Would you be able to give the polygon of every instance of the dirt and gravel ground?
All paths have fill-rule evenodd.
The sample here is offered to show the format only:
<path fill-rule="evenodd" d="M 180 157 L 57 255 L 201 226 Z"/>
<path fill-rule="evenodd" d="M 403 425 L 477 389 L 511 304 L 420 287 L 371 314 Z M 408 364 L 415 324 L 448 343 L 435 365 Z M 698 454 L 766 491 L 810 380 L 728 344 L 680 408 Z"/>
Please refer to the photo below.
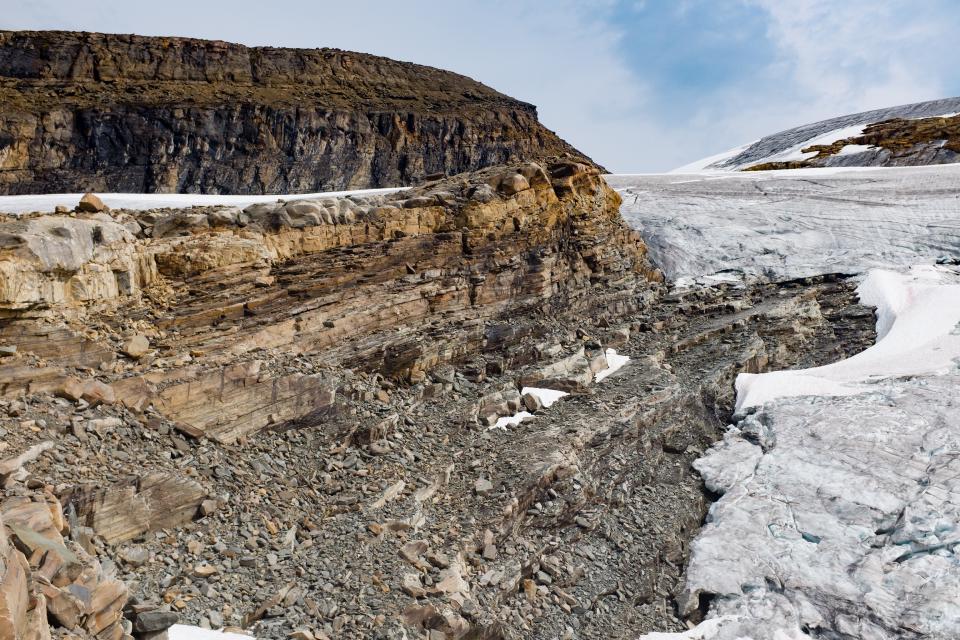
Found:
<path fill-rule="evenodd" d="M 4 448 L 14 451 L 47 439 L 56 446 L 30 466 L 25 486 L 51 485 L 63 497 L 77 485 L 104 485 L 145 470 L 161 470 L 198 480 L 218 505 L 211 513 L 180 529 L 158 531 L 109 549 L 94 541 L 141 600 L 161 600 L 186 622 L 213 627 L 245 627 L 260 638 L 281 638 L 297 630 L 316 638 L 455 637 L 465 632 L 476 638 L 632 638 L 645 631 L 684 628 L 672 601 L 686 561 L 687 543 L 701 525 L 709 500 L 690 464 L 723 431 L 733 399 L 732 381 L 737 371 L 825 363 L 857 351 L 872 341 L 872 313 L 853 303 L 850 283 L 806 281 L 744 290 L 714 289 L 664 296 L 631 323 L 628 341 L 617 349 L 633 358 L 624 368 L 582 394 L 567 397 L 506 432 L 479 426 L 470 416 L 478 397 L 515 382 L 517 371 L 476 382 L 465 376 L 482 362 L 436 372 L 438 395 L 425 399 L 420 388 L 398 389 L 376 377 L 357 375 L 353 385 L 375 397 L 359 410 L 384 422 L 383 437 L 366 443 L 330 427 L 262 433 L 233 445 L 191 439 L 154 414 L 131 415 L 119 405 L 88 407 L 44 394 L 4 403 L 0 410 Z M 611 339 L 612 327 L 554 327 L 555 335 L 566 350 Z"/>

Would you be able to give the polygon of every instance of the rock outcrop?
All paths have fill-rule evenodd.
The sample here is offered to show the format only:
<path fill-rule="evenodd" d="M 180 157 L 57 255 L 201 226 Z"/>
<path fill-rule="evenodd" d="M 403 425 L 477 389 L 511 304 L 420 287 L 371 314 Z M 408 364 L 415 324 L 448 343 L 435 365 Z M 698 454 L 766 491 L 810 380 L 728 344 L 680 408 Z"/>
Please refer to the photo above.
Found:
<path fill-rule="evenodd" d="M 124 628 L 123 611 L 128 599 L 128 586 L 102 567 L 99 561 L 74 539 L 64 539 L 65 535 L 77 534 L 64 519 L 62 506 L 50 492 L 27 492 L 21 495 L 14 495 L 0 501 L 0 637 L 16 640 L 45 640 L 51 637 L 51 626 L 74 637 L 100 638 L 104 640 L 119 640 L 130 637 Z"/>
<path fill-rule="evenodd" d="M 844 166 L 913 166 L 960 163 L 960 115 L 939 117 L 907 119 L 897 118 L 869 124 L 862 128 L 860 133 L 822 144 L 814 144 L 801 148 L 800 152 L 809 156 L 801 160 L 764 162 L 744 169 L 752 171 Z"/>
<path fill-rule="evenodd" d="M 329 49 L 307 50 L 247 47 L 216 41 L 65 32 L 0 32 L 0 194 L 91 191 L 223 193 L 291 193 L 413 184 L 433 174 L 454 174 L 507 162 L 528 161 L 566 153 L 587 163 L 583 156 L 538 122 L 535 108 L 458 74 L 365 54 Z"/>
<path fill-rule="evenodd" d="M 676 171 L 753 170 L 843 166 L 915 166 L 956 163 L 960 154 L 960 135 L 957 130 L 957 117 L 960 112 L 960 96 L 897 106 L 841 116 L 771 134 L 743 147 L 688 165 Z"/>
<path fill-rule="evenodd" d="M 321 423 L 340 413 L 343 396 L 351 394 L 335 367 L 374 372 L 400 384 L 422 383 L 435 367 L 496 351 L 501 367 L 516 367 L 535 359 L 530 340 L 543 333 L 540 314 L 568 315 L 579 312 L 615 315 L 638 305 L 637 296 L 660 276 L 647 266 L 643 242 L 619 220 L 619 198 L 590 166 L 569 161 L 481 171 L 392 195 L 253 205 L 242 211 L 227 209 L 39 216 L 0 224 L 4 245 L 0 258 L 0 339 L 44 360 L 44 366 L 2 365 L 4 396 L 44 390 L 93 402 L 119 402 L 138 411 L 151 405 L 187 432 L 230 442 L 270 425 Z M 311 355 L 322 368 L 304 369 L 285 360 Z M 148 348 L 128 355 L 132 337 L 142 337 Z M 83 373 L 92 368 L 100 373 L 98 381 Z M 91 331 L 92 318 L 103 324 Z"/>

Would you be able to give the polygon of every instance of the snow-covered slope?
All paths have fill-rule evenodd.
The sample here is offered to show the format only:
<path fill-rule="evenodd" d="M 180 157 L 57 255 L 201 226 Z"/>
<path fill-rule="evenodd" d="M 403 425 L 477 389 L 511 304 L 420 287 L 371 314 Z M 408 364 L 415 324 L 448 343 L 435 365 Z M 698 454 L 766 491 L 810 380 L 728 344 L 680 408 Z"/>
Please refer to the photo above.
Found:
<path fill-rule="evenodd" d="M 918 119 L 939 116 L 956 115 L 960 110 L 960 97 L 904 105 L 843 116 L 797 127 L 767 136 L 747 145 L 697 161 L 676 169 L 673 173 L 685 173 L 716 170 L 738 170 L 761 163 L 804 159 L 810 156 L 799 151 L 803 148 L 817 144 L 826 144 L 859 134 L 866 125 L 894 118 Z M 845 153 L 850 156 L 852 150 Z"/>
<path fill-rule="evenodd" d="M 280 199 L 287 201 L 356 195 L 388 194 L 401 190 L 400 188 L 385 188 L 305 194 L 273 195 L 252 196 L 247 195 L 170 194 L 156 193 L 151 194 L 105 193 L 97 194 L 106 205 L 114 209 L 144 210 L 158 208 L 168 208 L 198 206 L 215 206 L 219 205 L 244 207 L 252 204 L 275 202 Z M 69 194 L 59 194 L 0 196 L 0 213 L 21 214 L 31 212 L 53 212 L 58 205 L 73 209 L 84 194 L 76 193 Z"/>
<path fill-rule="evenodd" d="M 679 175 L 608 176 L 607 181 L 623 195 L 622 214 L 645 237 L 653 259 L 670 280 L 685 283 L 720 274 L 730 279 L 747 278 L 789 279 L 827 273 L 862 273 L 871 268 L 904 267 L 960 254 L 960 165 L 940 165 L 931 167 L 824 169 Z"/>
<path fill-rule="evenodd" d="M 758 278 L 779 280 L 837 272 L 861 275 L 860 300 L 877 308 L 877 345 L 842 362 L 806 370 L 740 375 L 737 381 L 738 421 L 721 441 L 695 463 L 709 489 L 721 495 L 694 543 L 680 602 L 683 614 L 706 610 L 705 622 L 682 634 L 650 633 L 644 640 L 752 640 L 960 638 L 960 414 L 960 267 L 932 264 L 960 259 L 960 166 L 946 166 L 875 169 L 805 169 L 790 171 L 685 175 L 611 176 L 608 181 L 623 194 L 625 218 L 646 237 L 652 256 L 673 283 L 684 286 Z"/>

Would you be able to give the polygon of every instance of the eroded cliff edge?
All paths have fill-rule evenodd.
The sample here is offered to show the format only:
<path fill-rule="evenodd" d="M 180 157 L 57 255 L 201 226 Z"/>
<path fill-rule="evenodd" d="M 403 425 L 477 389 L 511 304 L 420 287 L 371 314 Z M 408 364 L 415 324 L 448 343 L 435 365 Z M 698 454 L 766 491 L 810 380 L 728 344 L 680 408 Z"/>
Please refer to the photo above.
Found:
<path fill-rule="evenodd" d="M 528 161 L 564 154 L 585 162 L 591 162 L 538 122 L 536 108 L 455 73 L 370 55 L 330 49 L 250 48 L 218 41 L 69 32 L 0 32 L 0 194 L 88 191 L 218 193 L 291 193 L 412 184 L 433 173 L 451 175 L 508 162 Z"/>

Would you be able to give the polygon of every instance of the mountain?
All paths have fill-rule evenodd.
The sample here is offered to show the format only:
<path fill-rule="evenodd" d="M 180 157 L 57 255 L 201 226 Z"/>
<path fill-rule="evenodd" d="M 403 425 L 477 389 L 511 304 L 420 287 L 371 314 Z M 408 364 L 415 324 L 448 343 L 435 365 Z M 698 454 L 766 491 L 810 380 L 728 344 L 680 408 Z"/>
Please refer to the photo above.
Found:
<path fill-rule="evenodd" d="M 706 170 L 757 170 L 847 166 L 910 166 L 940 164 L 960 162 L 960 97 L 955 97 L 876 110 L 838 117 L 786 130 L 763 138 L 750 144 L 679 168 L 674 172 L 686 172 Z"/>
<path fill-rule="evenodd" d="M 216 193 L 254 194 L 306 192 L 413 184 L 432 174 L 454 174 L 498 164 L 562 155 L 593 164 L 538 121 L 536 108 L 463 76 L 446 71 L 365 54 L 331 49 L 293 49 L 243 46 L 218 41 L 69 32 L 6 32 L 0 32 L 0 194 L 89 191 Z"/>
<path fill-rule="evenodd" d="M 830 281 L 671 293 L 648 261 L 647 246 L 619 215 L 621 199 L 593 167 L 564 160 L 487 168 L 399 191 L 316 196 L 235 206 L 200 206 L 189 195 L 165 210 L 152 198 L 126 196 L 110 210 L 88 195 L 76 212 L 0 215 L 0 612 L 0 637 L 158 640 L 174 622 L 240 629 L 262 640 L 438 638 L 492 640 L 576 638 L 628 640 L 654 629 L 683 628 L 665 594 L 680 593 L 682 570 L 711 500 L 692 464 L 728 426 L 737 372 L 822 364 L 861 350 L 873 336 L 871 312 L 852 303 L 852 285 Z M 169 640 L 193 639 L 174 625 Z"/>

